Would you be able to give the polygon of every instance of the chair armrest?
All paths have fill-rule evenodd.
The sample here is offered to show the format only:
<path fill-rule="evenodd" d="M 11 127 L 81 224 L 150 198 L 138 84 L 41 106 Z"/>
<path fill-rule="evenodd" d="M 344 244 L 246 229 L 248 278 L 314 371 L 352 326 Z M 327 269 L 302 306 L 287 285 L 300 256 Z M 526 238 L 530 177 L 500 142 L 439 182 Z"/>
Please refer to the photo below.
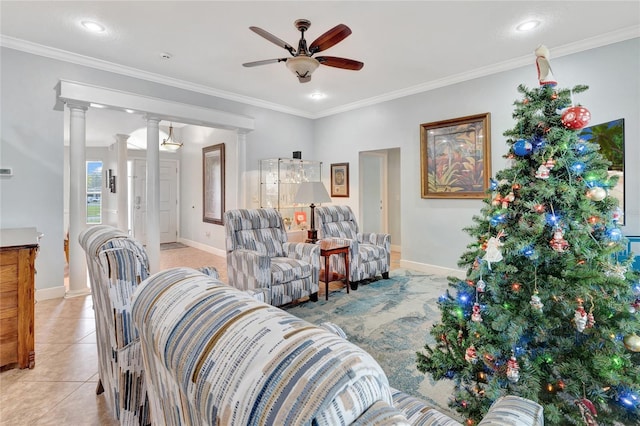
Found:
<path fill-rule="evenodd" d="M 544 426 L 543 406 L 533 401 L 513 395 L 509 395 L 498 399 L 494 402 L 485 416 L 478 424 L 478 426 L 500 424 L 518 426 Z"/>
<path fill-rule="evenodd" d="M 383 246 L 388 251 L 390 251 L 390 234 L 376 233 L 363 233 L 358 235 L 360 242 L 372 244 L 379 246 Z"/>
<path fill-rule="evenodd" d="M 304 261 L 310 263 L 315 268 L 320 268 L 320 247 L 316 244 L 296 242 L 287 242 L 283 244 L 284 255 L 290 258 Z"/>
<path fill-rule="evenodd" d="M 434 408 L 424 401 L 391 387 L 393 402 L 393 406 L 404 414 L 412 426 L 462 426 L 459 422 Z"/>
<path fill-rule="evenodd" d="M 348 340 L 348 338 L 346 334 L 342 328 L 336 324 L 331 322 L 324 322 L 319 324 L 319 327 L 323 328 L 341 337 L 346 340 Z"/>
<path fill-rule="evenodd" d="M 255 251 L 244 249 L 240 249 L 227 253 L 227 265 L 228 269 L 227 274 L 231 285 L 241 290 L 250 290 L 260 288 L 270 288 L 271 282 L 271 259 L 268 255 L 263 255 Z"/>
<path fill-rule="evenodd" d="M 198 271 L 212 278 L 214 278 L 219 279 L 220 277 L 218 272 L 216 268 L 212 266 L 207 266 L 203 267 L 197 268 Z"/>

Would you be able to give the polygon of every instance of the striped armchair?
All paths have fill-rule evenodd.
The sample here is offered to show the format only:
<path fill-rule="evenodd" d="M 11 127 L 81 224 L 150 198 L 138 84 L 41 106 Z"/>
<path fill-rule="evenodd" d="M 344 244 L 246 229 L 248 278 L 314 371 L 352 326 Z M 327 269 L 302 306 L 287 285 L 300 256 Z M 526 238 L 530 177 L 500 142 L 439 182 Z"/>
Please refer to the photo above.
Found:
<path fill-rule="evenodd" d="M 332 238 L 340 240 L 350 245 L 349 256 L 349 281 L 353 283 L 367 279 L 375 278 L 379 273 L 385 279 L 389 278 L 390 258 L 390 234 L 360 233 L 356 219 L 350 207 L 346 206 L 335 205 L 333 206 L 324 206 L 315 208 L 317 226 L 319 238 L 324 239 Z M 343 256 L 333 256 L 330 260 L 332 270 L 345 275 L 345 266 Z"/>
<path fill-rule="evenodd" d="M 79 241 L 85 252 L 90 278 L 95 317 L 99 366 L 99 380 L 97 394 L 104 393 L 109 407 L 114 417 L 119 420 L 121 425 L 147 425 L 151 423 L 142 356 L 137 332 L 132 324 L 130 310 L 131 297 L 139 284 L 149 276 L 149 264 L 146 252 L 141 244 L 116 228 L 106 225 L 98 225 L 87 228 L 80 234 Z"/>
<path fill-rule="evenodd" d="M 313 244 L 288 242 L 283 220 L 278 211 L 274 209 L 237 209 L 224 212 L 224 220 L 226 235 L 227 273 L 229 284 L 244 291 L 252 293 L 261 290 L 270 292 L 269 298 L 272 305 L 280 306 L 309 295 L 311 300 L 316 301 L 319 286 L 320 254 L 319 246 Z"/>
<path fill-rule="evenodd" d="M 141 244 L 119 229 L 106 225 L 96 225 L 88 228 L 80 234 L 79 241 L 85 252 L 90 278 L 95 317 L 99 366 L 99 381 L 96 394 L 104 394 L 112 415 L 119 420 L 121 425 L 147 425 L 151 424 L 147 386 L 138 333 L 131 320 L 131 310 L 132 297 L 139 284 L 149 276 L 149 263 L 147 253 Z M 203 267 L 198 271 L 214 278 L 220 277 L 215 267 Z"/>

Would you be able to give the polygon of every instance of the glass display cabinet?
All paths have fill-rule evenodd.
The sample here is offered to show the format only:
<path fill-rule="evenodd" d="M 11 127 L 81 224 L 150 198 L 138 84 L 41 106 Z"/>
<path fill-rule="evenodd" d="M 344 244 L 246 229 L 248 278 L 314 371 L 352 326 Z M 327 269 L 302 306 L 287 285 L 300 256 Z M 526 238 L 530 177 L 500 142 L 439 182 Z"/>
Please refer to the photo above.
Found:
<path fill-rule="evenodd" d="M 310 210 L 309 205 L 296 204 L 294 200 L 299 184 L 305 182 L 321 181 L 321 173 L 322 163 L 318 161 L 313 161 L 298 159 L 277 158 L 260 160 L 260 208 L 274 208 L 279 211 L 288 230 L 303 230 L 308 228 Z"/>

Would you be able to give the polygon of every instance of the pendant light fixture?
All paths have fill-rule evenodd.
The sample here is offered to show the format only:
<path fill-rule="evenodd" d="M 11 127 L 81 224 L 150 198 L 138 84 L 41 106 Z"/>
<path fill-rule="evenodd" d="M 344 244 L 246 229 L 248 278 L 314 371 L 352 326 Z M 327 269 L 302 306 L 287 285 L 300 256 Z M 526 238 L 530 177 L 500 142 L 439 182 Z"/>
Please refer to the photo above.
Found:
<path fill-rule="evenodd" d="M 163 141 L 160 146 L 161 148 L 165 150 L 174 152 L 181 148 L 183 145 L 183 143 L 176 141 L 173 134 L 173 127 L 171 122 L 169 129 L 169 134 L 167 139 L 163 139 Z"/>

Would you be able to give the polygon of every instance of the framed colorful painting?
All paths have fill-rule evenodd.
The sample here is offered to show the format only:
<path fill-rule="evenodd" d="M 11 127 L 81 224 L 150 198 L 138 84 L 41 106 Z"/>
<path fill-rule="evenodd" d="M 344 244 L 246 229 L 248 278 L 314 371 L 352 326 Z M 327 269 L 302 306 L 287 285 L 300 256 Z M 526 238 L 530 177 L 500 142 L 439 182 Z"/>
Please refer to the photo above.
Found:
<path fill-rule="evenodd" d="M 464 117 L 422 124 L 420 126 L 421 154 L 421 198 L 485 198 L 490 176 L 490 112 Z"/>
<path fill-rule="evenodd" d="M 617 180 L 615 187 L 609 188 L 609 194 L 618 200 L 622 214 L 618 222 L 620 225 L 624 225 L 625 199 L 624 170 L 625 166 L 625 136 L 624 119 L 622 118 L 584 128 L 580 132 L 580 138 L 589 142 L 600 144 L 600 153 L 611 163 L 608 168 L 608 173 L 610 177 L 615 177 Z"/>

